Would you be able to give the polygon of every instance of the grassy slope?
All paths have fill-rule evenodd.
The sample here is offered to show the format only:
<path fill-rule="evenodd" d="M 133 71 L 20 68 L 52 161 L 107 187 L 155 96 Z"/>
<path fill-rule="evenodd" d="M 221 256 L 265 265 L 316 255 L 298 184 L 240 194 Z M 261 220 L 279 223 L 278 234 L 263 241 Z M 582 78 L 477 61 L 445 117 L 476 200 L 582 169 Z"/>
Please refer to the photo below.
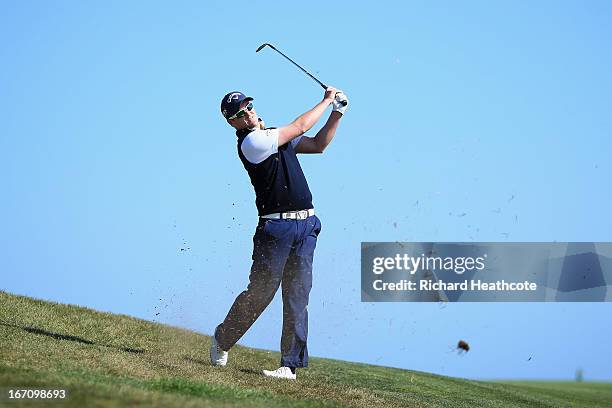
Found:
<path fill-rule="evenodd" d="M 112 407 L 125 406 L 194 407 L 242 406 L 249 407 L 411 407 L 612 407 L 612 384 L 523 382 L 497 383 L 464 380 L 411 371 L 311 357 L 311 368 L 300 371 L 297 383 L 263 378 L 258 372 L 262 367 L 274 368 L 280 359 L 278 353 L 237 346 L 230 352 L 230 365 L 224 368 L 211 368 L 208 359 L 209 337 L 184 330 L 124 316 L 98 312 L 90 309 L 41 301 L 0 292 L 0 387 L 62 387 L 68 389 L 69 397 L 61 406 L 81 407 L 86 406 Z M 27 406 L 4 400 L 0 406 Z M 39 401 L 30 406 L 44 406 Z"/>

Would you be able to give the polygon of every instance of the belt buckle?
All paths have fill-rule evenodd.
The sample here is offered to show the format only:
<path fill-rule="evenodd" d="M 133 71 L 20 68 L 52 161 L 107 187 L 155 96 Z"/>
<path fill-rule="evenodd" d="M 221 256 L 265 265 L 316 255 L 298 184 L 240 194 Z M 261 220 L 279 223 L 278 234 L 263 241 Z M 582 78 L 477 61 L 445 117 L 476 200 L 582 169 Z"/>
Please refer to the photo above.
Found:
<path fill-rule="evenodd" d="M 305 220 L 308 216 L 308 211 L 306 210 L 302 210 L 298 211 L 299 220 Z"/>

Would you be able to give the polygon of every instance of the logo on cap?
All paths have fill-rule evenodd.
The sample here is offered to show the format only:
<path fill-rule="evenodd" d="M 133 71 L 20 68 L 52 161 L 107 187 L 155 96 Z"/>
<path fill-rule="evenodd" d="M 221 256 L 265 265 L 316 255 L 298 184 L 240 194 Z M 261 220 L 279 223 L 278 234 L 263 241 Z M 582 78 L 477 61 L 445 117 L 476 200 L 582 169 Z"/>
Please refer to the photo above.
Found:
<path fill-rule="evenodd" d="M 240 106 L 243 100 L 251 100 L 254 98 L 248 97 L 241 92 L 233 91 L 226 94 L 222 99 L 220 108 L 223 115 L 226 118 L 230 117 L 235 114 L 240 110 Z"/>
<path fill-rule="evenodd" d="M 232 94 L 228 95 L 227 102 L 225 103 L 229 103 L 233 100 L 231 99 L 239 99 L 241 94 L 240 92 L 236 92 L 234 93 L 230 93 Z"/>

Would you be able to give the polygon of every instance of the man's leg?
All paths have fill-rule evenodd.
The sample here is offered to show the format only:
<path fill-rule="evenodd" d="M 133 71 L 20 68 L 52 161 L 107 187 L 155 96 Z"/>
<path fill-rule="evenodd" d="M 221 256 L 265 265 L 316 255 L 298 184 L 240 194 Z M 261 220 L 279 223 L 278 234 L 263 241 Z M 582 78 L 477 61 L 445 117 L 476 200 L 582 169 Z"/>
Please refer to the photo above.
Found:
<path fill-rule="evenodd" d="M 259 222 L 254 238 L 253 261 L 247 289 L 236 298 L 225 319 L 215 330 L 215 335 L 218 345 L 224 350 L 228 350 L 244 335 L 273 299 L 282 279 L 283 272 L 293 241 L 294 236 L 291 232 L 291 224 L 282 220 L 268 220 Z"/>
<path fill-rule="evenodd" d="M 315 215 L 305 220 L 298 222 L 298 231 L 300 235 L 300 239 L 291 252 L 285 268 L 282 283 L 283 307 L 283 328 L 281 342 L 281 367 L 295 368 L 308 366 L 307 338 L 308 334 L 308 312 L 307 308 L 312 282 L 312 262 L 317 239 L 321 226 L 320 221 Z"/>

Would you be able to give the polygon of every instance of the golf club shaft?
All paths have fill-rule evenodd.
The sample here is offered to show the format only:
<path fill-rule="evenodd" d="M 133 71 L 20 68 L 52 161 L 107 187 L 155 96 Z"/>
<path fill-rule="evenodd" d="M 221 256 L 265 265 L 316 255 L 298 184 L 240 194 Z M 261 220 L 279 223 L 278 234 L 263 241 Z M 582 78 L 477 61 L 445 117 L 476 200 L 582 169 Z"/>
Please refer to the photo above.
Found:
<path fill-rule="evenodd" d="M 311 74 L 290 58 L 271 44 L 268 43 L 264 43 L 255 51 L 258 52 L 267 46 L 273 49 L 284 57 L 315 81 L 325 90 L 329 87 L 323 83 Z M 336 97 L 336 99 L 344 106 L 348 105 L 345 100 L 341 100 Z"/>
<path fill-rule="evenodd" d="M 308 72 L 298 64 L 282 52 L 270 44 L 267 45 L 269 46 L 280 54 L 292 63 L 320 85 L 323 89 L 327 89 L 327 86 L 315 77 Z"/>

